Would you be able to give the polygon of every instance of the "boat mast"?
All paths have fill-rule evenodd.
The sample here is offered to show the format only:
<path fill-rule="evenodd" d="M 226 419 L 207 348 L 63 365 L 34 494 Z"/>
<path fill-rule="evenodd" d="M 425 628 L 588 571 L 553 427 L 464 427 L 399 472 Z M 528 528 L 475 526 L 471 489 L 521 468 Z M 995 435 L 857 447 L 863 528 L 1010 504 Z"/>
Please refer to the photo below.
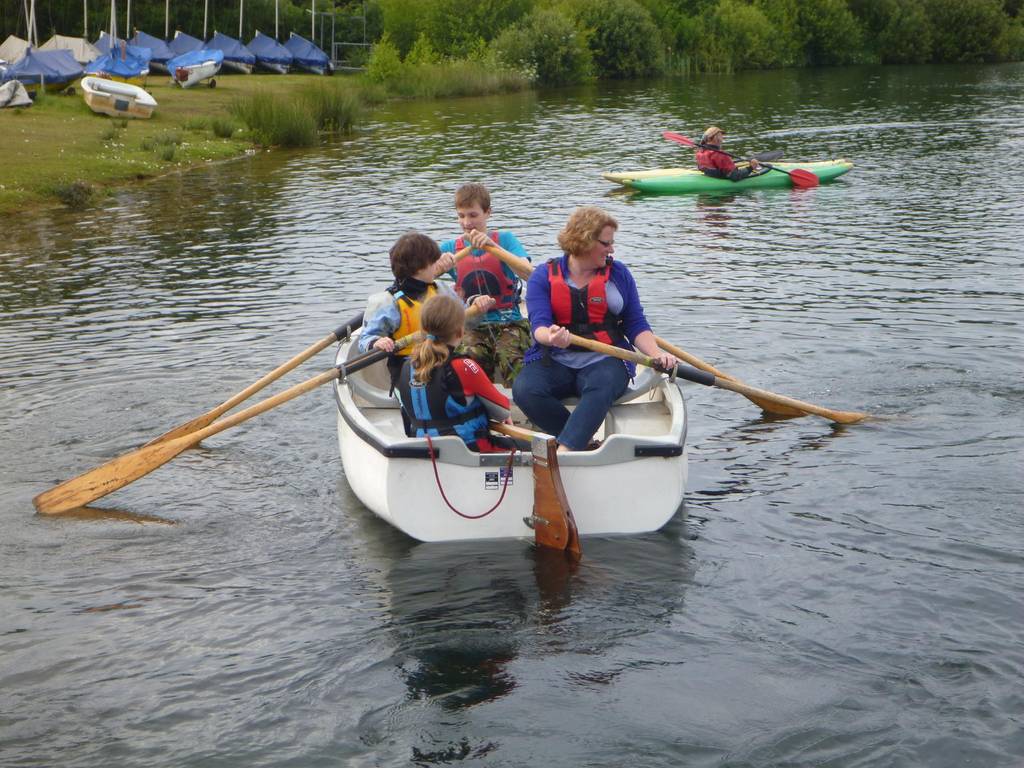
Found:
<path fill-rule="evenodd" d="M 208 10 L 209 0 L 204 0 L 204 13 L 203 34 L 203 38 L 205 42 L 207 39 L 207 26 Z"/>
<path fill-rule="evenodd" d="M 275 0 L 275 41 L 279 41 L 279 0 Z"/>
<path fill-rule="evenodd" d="M 316 38 L 315 31 L 315 0 L 312 0 L 311 23 L 311 41 L 315 43 Z"/>
<path fill-rule="evenodd" d="M 87 4 L 87 0 L 83 0 L 83 38 L 88 39 L 88 21 Z"/>
<path fill-rule="evenodd" d="M 37 47 L 38 43 L 38 38 L 36 30 L 35 4 L 35 0 L 31 0 L 31 5 L 26 14 L 26 21 L 27 25 L 26 36 L 27 34 L 29 44 L 33 47 Z"/>
<path fill-rule="evenodd" d="M 111 54 L 113 52 L 114 46 L 114 42 L 116 39 L 116 11 L 115 0 L 111 0 L 110 25 L 110 29 L 109 34 L 110 38 L 109 45 Z"/>
<path fill-rule="evenodd" d="M 238 36 L 240 42 L 242 40 L 243 18 L 244 4 L 244 0 L 240 0 L 239 21 L 239 29 Z"/>
<path fill-rule="evenodd" d="M 165 34 L 164 39 L 167 40 L 169 39 L 169 0 L 165 0 Z"/>
<path fill-rule="evenodd" d="M 131 0 L 127 0 L 126 11 L 126 41 L 131 32 L 130 18 L 131 8 Z"/>

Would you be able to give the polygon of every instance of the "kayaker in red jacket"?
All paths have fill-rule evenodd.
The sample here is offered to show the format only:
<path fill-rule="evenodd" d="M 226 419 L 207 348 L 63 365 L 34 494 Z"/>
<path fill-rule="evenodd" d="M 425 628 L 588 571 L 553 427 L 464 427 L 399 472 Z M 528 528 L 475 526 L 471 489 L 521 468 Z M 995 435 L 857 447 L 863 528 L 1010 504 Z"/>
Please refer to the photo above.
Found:
<path fill-rule="evenodd" d="M 703 134 L 699 149 L 695 153 L 696 162 L 699 170 L 710 177 L 739 181 L 749 176 L 760 169 L 760 165 L 756 159 L 751 159 L 749 167 L 738 168 L 730 156 L 717 150 L 721 149 L 724 138 L 724 132 L 716 126 L 711 126 Z"/>

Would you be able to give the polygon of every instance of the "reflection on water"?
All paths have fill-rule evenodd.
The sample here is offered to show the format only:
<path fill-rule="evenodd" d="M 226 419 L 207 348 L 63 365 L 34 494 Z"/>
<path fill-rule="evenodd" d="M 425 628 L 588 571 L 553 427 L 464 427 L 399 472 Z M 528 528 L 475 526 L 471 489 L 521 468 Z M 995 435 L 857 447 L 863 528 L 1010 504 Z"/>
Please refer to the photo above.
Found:
<path fill-rule="evenodd" d="M 86 212 L 42 211 L 8 222 L 0 252 L 0 447 L 3 453 L 0 617 L 0 741 L 10 764 L 298 765 L 429 764 L 475 759 L 499 764 L 667 765 L 1013 765 L 1019 756 L 1022 565 L 1020 318 L 1024 310 L 1019 183 L 1013 173 L 979 173 L 976 144 L 1009 158 L 1024 149 L 1024 66 L 842 69 L 738 74 L 660 83 L 612 83 L 504 97 L 386 106 L 361 133 L 310 153 L 277 151 L 125 188 Z M 90 520 L 33 515 L 32 496 L 204 412 L 333 330 L 389 279 L 387 248 L 409 227 L 439 238 L 454 236 L 453 190 L 467 180 L 484 180 L 493 192 L 493 225 L 515 231 L 537 264 L 558 255 L 556 233 L 576 204 L 600 203 L 620 221 L 615 256 L 631 268 L 655 332 L 750 384 L 834 408 L 896 417 L 840 428 L 820 418 L 773 419 L 736 393 L 682 383 L 690 417 L 687 515 L 652 536 L 584 541 L 585 558 L 575 570 L 522 542 L 415 545 L 359 505 L 340 470 L 332 397 L 319 389 L 226 432 L 103 500 Z M 850 157 L 856 168 L 835 183 L 804 191 L 765 190 L 722 197 L 618 195 L 600 172 L 688 164 L 692 154 L 660 139 L 662 128 L 691 134 L 723 121 L 738 154 L 777 149 L 794 158 Z M 330 365 L 327 352 L 274 385 L 277 391 Z M 628 508 L 659 492 L 638 482 Z"/>

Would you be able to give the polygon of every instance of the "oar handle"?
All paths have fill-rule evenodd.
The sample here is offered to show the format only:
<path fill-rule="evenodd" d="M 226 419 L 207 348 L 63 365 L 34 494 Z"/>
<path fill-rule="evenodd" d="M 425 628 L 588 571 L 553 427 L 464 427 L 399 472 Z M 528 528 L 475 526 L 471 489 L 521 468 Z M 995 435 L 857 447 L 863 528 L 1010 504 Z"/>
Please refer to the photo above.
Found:
<path fill-rule="evenodd" d="M 613 345 L 608 345 L 598 341 L 569 333 L 570 340 L 573 345 L 621 359 L 643 365 L 665 373 L 672 373 L 672 371 L 664 369 L 655 359 L 638 352 L 632 352 Z M 686 380 L 706 386 L 715 386 L 716 379 L 714 375 L 680 363 L 675 368 L 675 375 Z"/>
<path fill-rule="evenodd" d="M 363 324 L 364 315 L 361 310 L 357 315 L 353 316 L 350 320 L 338 327 L 333 333 L 334 341 L 337 341 L 348 336 Z"/>

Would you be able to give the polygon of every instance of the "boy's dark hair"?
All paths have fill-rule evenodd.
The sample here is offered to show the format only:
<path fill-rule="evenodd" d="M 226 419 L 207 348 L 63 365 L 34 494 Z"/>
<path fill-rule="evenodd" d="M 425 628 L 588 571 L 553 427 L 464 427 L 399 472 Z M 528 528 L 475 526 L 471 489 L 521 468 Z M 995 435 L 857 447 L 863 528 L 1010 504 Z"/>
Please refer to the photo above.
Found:
<path fill-rule="evenodd" d="M 436 262 L 441 256 L 438 244 L 431 238 L 419 232 L 412 231 L 404 234 L 398 239 L 389 251 L 391 267 L 394 276 L 399 280 L 410 277 L 424 268 Z"/>
<path fill-rule="evenodd" d="M 488 190 L 483 184 L 477 183 L 466 183 L 459 187 L 455 194 L 455 208 L 466 207 L 478 202 L 481 208 L 485 212 L 490 211 L 491 205 L 490 195 Z"/>

